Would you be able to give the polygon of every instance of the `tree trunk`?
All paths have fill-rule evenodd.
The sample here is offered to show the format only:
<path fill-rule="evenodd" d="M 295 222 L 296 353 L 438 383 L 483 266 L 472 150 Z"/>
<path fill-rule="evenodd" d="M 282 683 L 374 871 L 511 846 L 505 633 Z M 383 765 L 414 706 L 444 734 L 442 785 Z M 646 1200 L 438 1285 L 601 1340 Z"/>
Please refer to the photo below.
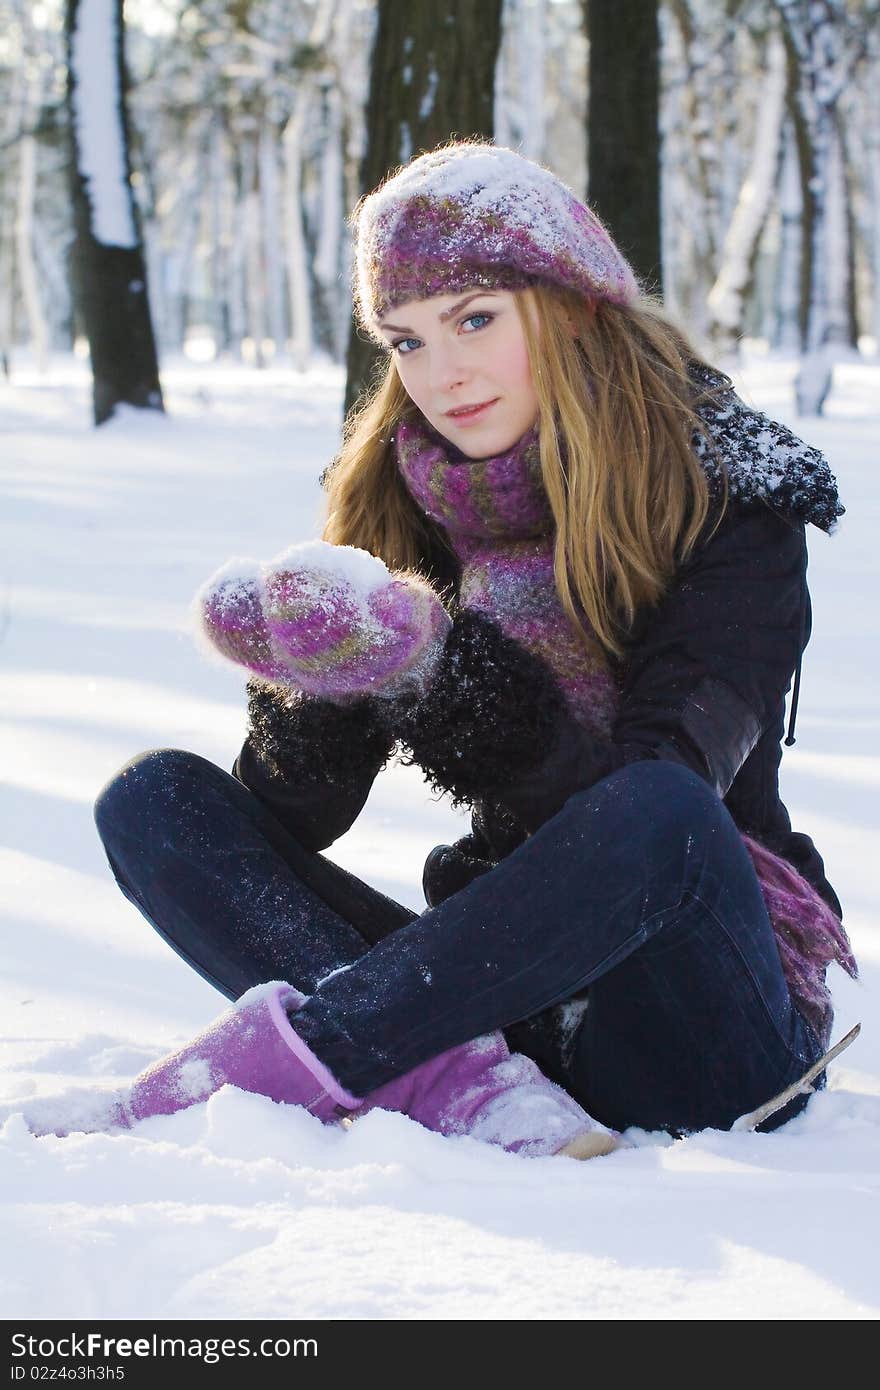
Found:
<path fill-rule="evenodd" d="M 174 239 L 175 253 L 169 269 L 165 311 L 165 337 L 159 334 L 160 343 L 165 342 L 173 351 L 182 351 L 185 345 L 190 316 L 194 278 L 194 268 L 201 223 L 201 191 L 205 184 L 206 166 L 207 162 L 201 147 L 187 163 L 184 187 L 175 210 L 176 232 Z"/>
<path fill-rule="evenodd" d="M 527 157 L 540 161 L 545 158 L 546 132 L 546 97 L 544 76 L 545 62 L 546 0 L 531 0 L 522 16 L 519 34 L 520 44 L 520 71 L 522 75 L 522 98 L 525 120 L 525 127 L 520 148 Z"/>
<path fill-rule="evenodd" d="M 870 195 L 873 214 L 870 221 L 870 237 L 869 246 L 872 288 L 871 331 L 874 341 L 874 355 L 880 357 L 880 138 L 875 138 L 870 154 Z"/>
<path fill-rule="evenodd" d="M 20 138 L 26 122 L 27 92 L 28 85 L 25 75 L 25 65 L 21 63 L 15 66 L 9 74 L 3 107 L 0 111 L 0 140 L 6 157 L 0 163 L 0 367 L 5 378 L 11 377 L 13 351 L 15 340 L 15 305 L 17 285 L 16 252 L 16 210 L 15 185 L 9 153 L 15 140 Z"/>
<path fill-rule="evenodd" d="M 68 102 L 72 143 L 73 206 L 75 233 L 70 259 L 72 295 L 89 341 L 93 376 L 93 403 L 95 424 L 108 420 L 118 403 L 163 410 L 155 343 L 147 295 L 146 272 L 131 186 L 125 96 L 122 0 L 67 0 L 65 32 L 68 62 Z"/>
<path fill-rule="evenodd" d="M 801 316 L 801 274 L 803 243 L 803 199 L 799 173 L 795 131 L 790 117 L 784 125 L 782 163 L 779 182 L 779 248 L 777 262 L 775 300 L 776 307 L 772 346 L 782 352 L 797 355 L 801 350 L 803 339 Z"/>
<path fill-rule="evenodd" d="M 257 134 L 250 131 L 245 139 L 242 155 L 243 177 L 243 196 L 242 207 L 244 238 L 244 258 L 247 335 L 252 345 L 253 361 L 258 368 L 265 367 L 264 342 L 266 335 L 266 297 L 261 226 Z"/>
<path fill-rule="evenodd" d="M 776 0 L 792 73 L 793 108 L 798 136 L 805 215 L 805 345 L 795 385 L 798 412 L 804 415 L 820 415 L 832 384 L 833 360 L 829 343 L 831 328 L 831 297 L 829 231 L 829 200 L 837 133 L 837 105 L 850 72 L 846 42 L 846 0 Z"/>
<path fill-rule="evenodd" d="M 705 7 L 696 0 L 670 0 L 663 14 L 680 45 L 679 71 L 667 72 L 668 87 L 677 91 L 678 120 L 674 134 L 683 147 L 683 158 L 678 172 L 677 207 L 663 193 L 665 210 L 676 207 L 676 242 L 681 243 L 681 254 L 675 256 L 675 265 L 687 267 L 679 285 L 684 313 L 698 339 L 708 338 L 711 328 L 707 297 L 717 275 L 721 244 L 726 231 L 725 210 L 729 202 L 721 142 L 730 123 L 719 118 L 717 88 L 729 81 L 728 60 L 721 50 L 729 44 L 730 24 L 727 16 L 720 28 L 713 22 L 720 6 Z M 668 118 L 664 110 L 664 138 Z"/>
<path fill-rule="evenodd" d="M 805 346 L 795 385 L 798 413 L 805 415 L 821 415 L 832 382 L 833 366 L 826 347 L 829 324 L 829 283 L 828 279 L 827 208 L 830 145 L 832 139 L 830 111 L 820 107 L 809 126 L 810 140 L 805 202 L 809 207 L 809 251 L 805 259 L 809 268 L 809 276 L 805 285 L 806 298 L 805 313 L 806 325 Z"/>
<path fill-rule="evenodd" d="M 663 296 L 660 236 L 659 34 L 658 0 L 586 0 L 589 47 L 588 160 L 590 205 L 594 208 L 648 290 Z"/>
<path fill-rule="evenodd" d="M 273 354 L 284 353 L 287 338 L 284 285 L 284 272 L 280 249 L 282 225 L 279 185 L 279 158 L 277 129 L 271 111 L 263 113 L 259 139 L 259 157 L 262 235 L 269 336 L 273 344 Z"/>
<path fill-rule="evenodd" d="M 33 245 L 33 218 L 36 182 L 36 161 L 37 143 L 35 137 L 28 132 L 23 134 L 20 140 L 19 188 L 16 221 L 16 236 L 17 258 L 22 293 L 36 364 L 39 371 L 44 372 L 48 364 L 48 330 L 39 292 Z"/>
<path fill-rule="evenodd" d="M 324 339 L 333 360 L 338 360 L 343 350 L 343 326 L 339 312 L 339 291 L 342 232 L 345 220 L 343 201 L 344 176 L 343 161 L 343 108 L 338 88 L 328 85 L 323 94 L 324 109 L 323 138 L 320 171 L 320 193 L 317 247 L 313 268 L 319 301 L 319 310 Z"/>
<path fill-rule="evenodd" d="M 849 210 L 851 203 L 849 195 L 842 126 L 839 109 L 835 114 L 829 154 L 828 205 L 827 209 L 829 285 L 828 319 L 825 341 L 847 349 L 855 348 L 852 313 L 853 250 Z"/>
<path fill-rule="evenodd" d="M 745 299 L 750 286 L 758 243 L 765 222 L 778 175 L 782 128 L 785 112 L 786 66 L 784 49 L 777 37 L 773 36 L 770 41 L 766 71 L 759 100 L 752 159 L 724 240 L 719 272 L 708 296 L 708 304 L 712 314 L 712 335 L 722 353 L 736 352 L 743 329 Z"/>
<path fill-rule="evenodd" d="M 302 200 L 302 136 L 307 110 L 305 89 L 301 87 L 297 94 L 294 111 L 285 127 L 283 137 L 284 159 L 284 191 L 288 291 L 289 295 L 293 362 L 297 372 L 307 371 L 312 351 L 312 315 Z"/>
<path fill-rule="evenodd" d="M 372 56 L 366 152 L 361 166 L 361 189 L 365 194 L 377 186 L 386 175 L 418 154 L 452 138 L 480 137 L 491 141 L 494 128 L 494 76 L 501 35 L 501 0 L 482 0 L 478 6 L 471 0 L 411 0 L 405 5 L 396 0 L 379 0 L 377 30 Z M 368 385 L 379 354 L 378 349 L 352 325 L 347 360 L 346 414 Z"/>
<path fill-rule="evenodd" d="M 209 278 L 211 289 L 211 320 L 215 351 L 218 356 L 229 352 L 232 338 L 230 304 L 232 297 L 231 246 L 233 239 L 233 199 L 230 192 L 233 181 L 232 172 L 226 150 L 226 135 L 221 117 L 215 113 L 212 123 L 209 169 L 208 222 L 210 233 L 210 255 Z"/>
<path fill-rule="evenodd" d="M 7 232 L 7 223 L 13 220 L 5 215 L 6 199 L 0 201 L 0 370 L 5 378 L 10 378 L 12 371 L 12 358 L 14 339 L 15 256 L 14 251 L 14 239 L 12 226 Z"/>
<path fill-rule="evenodd" d="M 866 106 L 867 120 L 862 134 L 865 150 L 865 205 L 863 238 L 869 267 L 871 287 L 871 314 L 868 330 L 874 340 L 874 355 L 880 357 L 880 83 L 875 82 L 868 85 Z M 869 35 L 868 58 L 876 70 L 880 63 L 880 26 L 875 25 Z"/>
<path fill-rule="evenodd" d="M 313 348 L 313 318 L 305 215 L 303 203 L 303 167 L 305 160 L 304 141 L 311 113 L 320 98 L 316 72 L 302 71 L 300 75 L 292 110 L 284 126 L 282 137 L 284 156 L 284 195 L 287 278 L 290 309 L 292 352 L 295 369 L 302 372 L 308 370 Z M 316 8 L 308 42 L 314 52 L 323 52 L 327 46 L 339 6 L 327 0 Z"/>
<path fill-rule="evenodd" d="M 720 109 L 717 114 L 718 128 L 718 145 L 721 152 L 718 203 L 720 229 L 729 228 L 739 202 L 749 154 L 742 139 L 741 124 L 743 112 L 740 97 L 742 85 L 738 62 L 737 33 L 741 23 L 740 11 L 742 0 L 724 0 L 724 13 L 719 19 L 721 38 L 721 50 L 719 57 L 718 93 Z M 765 33 L 761 45 L 762 50 L 767 42 L 773 43 L 773 33 Z"/>
<path fill-rule="evenodd" d="M 243 156 L 246 141 L 246 137 L 233 128 L 230 139 L 234 152 L 232 161 L 234 197 L 231 216 L 232 231 L 229 264 L 229 307 L 230 341 L 235 356 L 241 361 L 243 349 L 243 342 L 249 331 L 247 300 L 246 241 L 246 217 L 247 179 L 246 162 Z"/>

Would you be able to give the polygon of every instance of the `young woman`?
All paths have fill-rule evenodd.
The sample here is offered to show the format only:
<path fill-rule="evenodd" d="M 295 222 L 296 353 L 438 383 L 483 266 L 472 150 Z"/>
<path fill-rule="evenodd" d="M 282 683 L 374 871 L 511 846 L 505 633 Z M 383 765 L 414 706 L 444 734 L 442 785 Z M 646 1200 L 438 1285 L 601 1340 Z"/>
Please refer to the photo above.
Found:
<path fill-rule="evenodd" d="M 387 352 L 387 367 L 324 479 L 329 505 L 323 540 L 295 547 L 269 564 L 232 562 L 199 595 L 200 624 L 211 646 L 249 672 L 249 732 L 231 776 L 189 752 L 158 749 L 134 759 L 100 795 L 96 818 L 118 884 L 178 952 L 239 1006 L 138 1081 L 115 1122 L 202 1100 L 225 1080 L 312 1108 L 324 1120 L 385 1104 L 444 1132 L 471 1133 L 525 1153 L 606 1152 L 627 1127 L 684 1132 L 730 1125 L 802 1077 L 828 1046 L 833 1015 L 825 969 L 832 960 L 855 973 L 838 900 L 810 838 L 793 830 L 777 786 L 786 695 L 796 672 L 789 737 L 792 744 L 802 651 L 810 634 L 805 525 L 830 533 L 843 510 L 823 456 L 744 404 L 645 295 L 599 221 L 551 172 L 506 149 L 455 142 L 407 164 L 356 208 L 356 304 L 362 325 Z M 414 914 L 321 857 L 362 810 L 374 778 L 395 749 L 472 814 L 472 831 L 455 845 L 436 847 L 424 867 L 425 912 Z M 765 1122 L 779 1125 L 807 1104 L 802 1092 Z"/>

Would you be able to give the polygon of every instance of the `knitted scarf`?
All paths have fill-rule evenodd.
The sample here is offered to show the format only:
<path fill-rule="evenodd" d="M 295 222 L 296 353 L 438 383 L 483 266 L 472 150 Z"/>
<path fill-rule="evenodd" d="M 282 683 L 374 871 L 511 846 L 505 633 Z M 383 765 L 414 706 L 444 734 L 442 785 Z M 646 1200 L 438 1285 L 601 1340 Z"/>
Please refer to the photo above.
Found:
<path fill-rule="evenodd" d="M 532 429 L 509 454 L 475 462 L 466 460 L 444 440 L 419 423 L 400 423 L 396 433 L 398 461 L 406 486 L 422 511 L 445 529 L 462 567 L 460 605 L 485 615 L 528 650 L 544 659 L 553 671 L 577 720 L 592 734 L 610 738 L 618 693 L 604 652 L 598 641 L 585 646 L 565 613 L 555 588 L 553 565 L 553 516 L 543 487 L 537 429 Z"/>
<path fill-rule="evenodd" d="M 596 637 L 585 643 L 563 608 L 556 591 L 553 565 L 554 523 L 542 480 L 537 427 L 529 431 L 509 452 L 491 459 L 470 461 L 419 418 L 399 422 L 395 434 L 396 457 L 405 485 L 422 512 L 444 529 L 461 565 L 460 604 L 494 621 L 505 634 L 548 663 L 574 716 L 589 735 L 610 739 L 619 700 L 619 688 L 606 653 Z M 746 834 L 742 836 L 760 883 L 793 1002 L 827 1046 L 833 1017 L 831 998 L 825 980 L 827 964 L 835 960 L 854 976 L 856 968 L 842 923 L 813 887 L 790 864 Z M 800 443 L 782 427 L 742 407 L 743 412 L 762 426 L 736 436 L 742 452 L 726 457 L 731 495 L 747 499 L 779 493 L 781 471 L 783 490 L 798 501 L 790 510 L 828 530 L 841 512 L 832 478 L 820 453 Z M 774 430 L 787 462 L 784 470 L 767 456 L 767 429 Z M 735 409 L 729 399 L 721 409 L 725 425 Z M 811 487 L 796 483 L 799 467 L 813 481 Z M 705 464 L 711 491 L 717 486 L 717 475 Z"/>

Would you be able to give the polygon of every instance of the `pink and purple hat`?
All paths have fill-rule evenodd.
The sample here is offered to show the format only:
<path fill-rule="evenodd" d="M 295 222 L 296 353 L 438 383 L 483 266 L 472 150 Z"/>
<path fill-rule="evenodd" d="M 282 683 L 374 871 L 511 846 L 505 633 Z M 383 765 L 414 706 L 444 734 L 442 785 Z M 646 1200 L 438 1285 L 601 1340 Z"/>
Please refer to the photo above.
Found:
<path fill-rule="evenodd" d="M 410 161 L 359 202 L 351 217 L 355 238 L 355 308 L 365 329 L 378 339 L 377 321 L 397 304 L 480 285 L 490 288 L 517 289 L 536 284 L 558 285 L 592 298 L 624 305 L 635 303 L 641 293 L 633 271 L 596 215 L 553 172 L 508 148 L 468 141 L 452 142 Z"/>

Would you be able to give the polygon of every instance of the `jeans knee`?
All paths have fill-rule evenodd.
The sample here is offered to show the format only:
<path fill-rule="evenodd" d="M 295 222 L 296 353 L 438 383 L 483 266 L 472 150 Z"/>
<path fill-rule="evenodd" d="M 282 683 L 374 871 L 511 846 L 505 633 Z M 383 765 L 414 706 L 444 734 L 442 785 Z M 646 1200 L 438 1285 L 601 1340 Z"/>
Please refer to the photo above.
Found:
<path fill-rule="evenodd" d="M 638 795 L 656 805 L 661 805 L 670 813 L 681 811 L 689 818 L 695 812 L 704 814 L 722 804 L 713 786 L 690 767 L 680 763 L 662 759 L 644 759 L 630 764 L 621 771 L 629 775 Z"/>
<path fill-rule="evenodd" d="M 131 759 L 104 786 L 95 801 L 94 818 L 102 842 L 107 846 L 117 835 L 132 826 L 143 828 L 150 817 L 150 810 L 180 786 L 181 776 L 190 775 L 195 764 L 203 760 L 197 755 L 177 748 L 161 748 L 147 751 Z"/>
<path fill-rule="evenodd" d="M 617 813 L 631 822 L 635 817 L 642 826 L 661 828 L 665 837 L 677 827 L 690 836 L 697 830 L 708 830 L 729 814 L 712 786 L 689 767 L 669 760 L 643 759 L 629 764 L 611 774 L 593 787 L 571 799 L 570 806 L 577 815 L 584 799 L 598 795 L 603 799 L 602 815 Z"/>

